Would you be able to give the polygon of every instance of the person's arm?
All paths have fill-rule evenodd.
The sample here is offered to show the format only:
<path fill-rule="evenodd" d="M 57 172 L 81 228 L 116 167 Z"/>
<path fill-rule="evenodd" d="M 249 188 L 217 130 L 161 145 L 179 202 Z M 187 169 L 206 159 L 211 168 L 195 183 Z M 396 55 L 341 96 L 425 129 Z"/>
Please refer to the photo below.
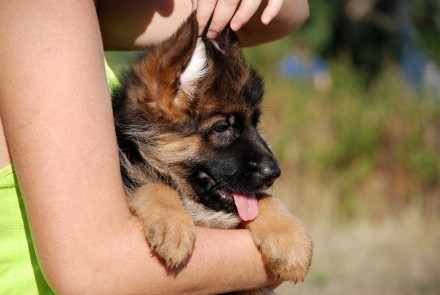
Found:
<path fill-rule="evenodd" d="M 243 46 L 254 46 L 263 43 L 274 41 L 287 36 L 298 30 L 309 17 L 309 8 L 307 0 L 285 0 L 279 10 L 278 14 L 274 16 L 267 14 L 271 18 L 269 23 L 265 24 L 265 13 L 266 5 L 260 5 L 260 6 L 255 14 L 237 33 Z M 267 4 L 268 0 L 263 0 L 262 2 Z"/>
<path fill-rule="evenodd" d="M 191 0 L 181 0 L 177 1 L 167 0 L 128 0 L 124 1 L 110 0 L 97 0 L 97 7 L 105 48 L 111 50 L 134 49 L 144 47 L 152 43 L 158 42 L 172 35 L 193 10 Z M 270 1 L 279 4 L 272 7 L 278 12 L 267 25 L 261 20 L 267 16 L 262 14 L 267 6 L 268 0 L 249 0 L 243 1 L 243 5 L 248 6 L 238 10 L 234 19 L 238 24 L 238 34 L 243 46 L 251 46 L 279 39 L 297 30 L 309 16 L 309 9 L 307 0 L 288 0 L 282 1 L 278 0 Z M 219 33 L 231 19 L 227 6 L 220 4 L 228 2 L 234 2 L 237 6 L 239 1 L 223 1 L 198 0 L 198 6 L 202 13 L 198 11 L 198 20 L 205 22 L 207 17 L 213 11 L 210 2 L 215 2 L 219 5 L 216 9 L 217 15 L 209 29 Z M 258 7 L 250 7 L 256 2 L 260 3 Z M 256 10 L 255 14 L 249 14 Z"/>
<path fill-rule="evenodd" d="M 252 288 L 268 284 L 272 280 L 248 232 L 244 230 L 224 230 L 198 229 L 195 251 L 187 266 L 176 275 L 170 274 L 151 252 L 143 236 L 141 224 L 129 212 L 122 187 L 110 99 L 104 74 L 103 52 L 94 3 L 90 0 L 58 0 L 36 1 L 16 0 L 2 2 L 0 12 L 0 69 L 0 112 L 22 192 L 37 256 L 45 276 L 53 289 L 60 294 L 201 294 L 225 292 L 232 289 Z"/>

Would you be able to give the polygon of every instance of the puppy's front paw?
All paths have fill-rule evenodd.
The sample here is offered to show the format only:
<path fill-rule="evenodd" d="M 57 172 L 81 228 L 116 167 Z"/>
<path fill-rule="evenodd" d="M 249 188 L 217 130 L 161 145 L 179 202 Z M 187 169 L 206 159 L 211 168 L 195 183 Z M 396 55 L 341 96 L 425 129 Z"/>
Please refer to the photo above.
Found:
<path fill-rule="evenodd" d="M 141 187 L 129 198 L 129 206 L 134 215 L 138 216 L 143 224 L 144 234 L 148 242 L 152 249 L 159 257 L 163 258 L 168 268 L 176 268 L 180 266 L 188 260 L 193 251 L 196 237 L 195 230 L 195 226 L 189 213 L 183 206 L 177 192 L 162 184 L 149 184 Z"/>
<path fill-rule="evenodd" d="M 150 216 L 152 217 L 144 221 L 144 233 L 153 251 L 163 258 L 168 268 L 176 268 L 178 267 L 188 260 L 193 251 L 196 236 L 195 231 L 195 226 L 192 220 L 185 215 L 175 216 L 172 213 L 171 216 Z"/>
<path fill-rule="evenodd" d="M 284 224 L 275 229 L 271 232 L 263 236 L 255 237 L 254 238 L 268 266 L 277 277 L 281 279 L 295 282 L 303 282 L 310 268 L 312 256 L 312 242 L 302 227 L 292 224 Z"/>
<path fill-rule="evenodd" d="M 276 199 L 269 196 L 259 201 L 260 215 L 245 226 L 251 231 L 254 241 L 260 250 L 268 266 L 277 277 L 283 280 L 298 282 L 304 281 L 310 267 L 312 258 L 312 241 L 299 220 L 289 214 L 282 204 Z"/>

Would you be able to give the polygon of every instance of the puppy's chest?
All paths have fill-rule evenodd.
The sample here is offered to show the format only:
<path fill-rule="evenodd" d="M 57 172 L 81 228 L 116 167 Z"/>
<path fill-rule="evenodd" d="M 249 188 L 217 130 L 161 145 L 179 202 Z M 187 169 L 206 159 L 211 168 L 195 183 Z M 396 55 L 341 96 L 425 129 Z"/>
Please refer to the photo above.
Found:
<path fill-rule="evenodd" d="M 198 226 L 223 229 L 228 229 L 237 228 L 241 222 L 241 220 L 236 214 L 232 213 L 228 213 L 221 211 L 216 211 L 208 208 L 190 199 L 183 199 L 183 203 L 186 208 L 191 214 L 193 218 L 194 223 Z"/>

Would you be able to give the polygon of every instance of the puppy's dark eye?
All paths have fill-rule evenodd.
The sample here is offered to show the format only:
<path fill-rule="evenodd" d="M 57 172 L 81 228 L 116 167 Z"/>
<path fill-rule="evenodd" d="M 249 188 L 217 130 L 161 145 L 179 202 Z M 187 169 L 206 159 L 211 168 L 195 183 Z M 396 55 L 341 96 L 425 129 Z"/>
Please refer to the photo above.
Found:
<path fill-rule="evenodd" d="M 257 126 L 259 124 L 260 120 L 261 112 L 260 110 L 257 110 L 253 113 L 252 118 L 252 124 L 253 126 Z"/>
<path fill-rule="evenodd" d="M 213 131 L 217 133 L 223 133 L 227 131 L 228 131 L 229 127 L 229 125 L 224 123 L 223 124 L 219 124 L 215 126 L 214 125 Z"/>

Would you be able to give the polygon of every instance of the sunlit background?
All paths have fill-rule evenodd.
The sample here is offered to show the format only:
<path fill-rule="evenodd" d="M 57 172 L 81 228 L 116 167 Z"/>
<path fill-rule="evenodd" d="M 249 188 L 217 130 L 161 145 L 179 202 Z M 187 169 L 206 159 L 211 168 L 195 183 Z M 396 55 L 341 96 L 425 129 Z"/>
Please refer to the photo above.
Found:
<path fill-rule="evenodd" d="M 281 294 L 369 295 L 374 294 L 395 295 L 440 294 L 440 4 L 439 0 L 310 0 L 311 17 L 299 32 L 280 41 L 245 50 L 249 63 L 260 71 L 266 80 L 266 92 L 261 129 L 270 143 L 282 166 L 282 177 L 276 183 L 272 193 L 285 202 L 293 214 L 302 219 L 311 234 L 315 247 L 312 269 L 305 282 L 294 285 L 286 282 L 277 290 Z M 117 53 L 109 53 L 108 60 L 117 70 L 122 60 L 131 58 Z"/>

